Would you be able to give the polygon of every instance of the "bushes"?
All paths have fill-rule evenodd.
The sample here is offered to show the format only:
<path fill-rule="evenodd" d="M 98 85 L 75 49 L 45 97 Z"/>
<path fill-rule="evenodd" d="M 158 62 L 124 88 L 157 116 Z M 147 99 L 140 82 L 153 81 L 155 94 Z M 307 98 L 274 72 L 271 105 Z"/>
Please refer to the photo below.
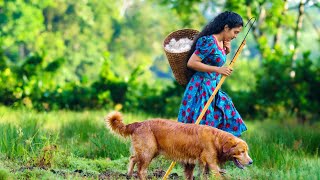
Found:
<path fill-rule="evenodd" d="M 128 110 L 141 110 L 152 113 L 162 114 L 166 114 L 166 109 L 172 111 L 172 105 L 168 104 L 172 96 L 179 96 L 179 91 L 176 91 L 176 87 L 166 90 L 164 85 L 160 83 L 154 86 L 138 80 L 144 73 L 143 67 L 139 66 L 133 70 L 127 79 L 115 75 L 110 66 L 110 61 L 107 57 L 101 69 L 99 76 L 96 81 L 91 84 L 79 81 L 63 82 L 56 81 L 61 72 L 59 70 L 65 61 L 61 57 L 50 63 L 45 62 L 43 57 L 38 54 L 34 54 L 26 59 L 21 65 L 7 66 L 4 60 L 1 66 L 4 70 L 0 72 L 0 80 L 4 85 L 0 87 L 0 99 L 3 104 L 14 106 L 24 106 L 40 110 L 71 109 L 75 110 L 107 108 L 111 108 L 118 104 Z M 171 93 L 172 90 L 176 93 Z"/>
<path fill-rule="evenodd" d="M 150 87 L 146 83 L 142 83 L 137 86 L 131 87 L 127 95 L 127 100 L 125 104 L 125 108 L 129 110 L 142 110 L 145 112 L 160 115 L 163 117 L 175 117 L 177 116 L 184 88 L 176 83 L 172 86 L 167 86 L 165 89 L 162 85 Z"/>
<path fill-rule="evenodd" d="M 288 61 L 289 57 L 281 57 L 267 59 L 263 65 L 263 70 L 261 74 L 259 74 L 256 92 L 258 101 L 257 104 L 261 107 L 259 111 L 269 114 L 271 112 L 267 112 L 265 107 L 274 107 L 270 109 L 276 110 L 281 106 L 284 112 L 285 113 L 297 116 L 299 122 L 303 123 L 308 120 L 312 119 L 316 120 L 319 116 L 318 108 L 320 105 L 319 86 L 320 88 L 320 68 L 315 65 L 314 64 L 309 57 L 310 53 L 305 53 L 302 59 L 299 59 L 294 67 L 291 67 L 291 61 Z"/>
<path fill-rule="evenodd" d="M 142 66 L 138 66 L 129 74 L 128 78 L 117 76 L 112 70 L 110 66 L 110 61 L 107 57 L 101 69 L 99 76 L 94 83 L 89 84 L 84 81 L 64 82 L 59 82 L 56 77 L 61 73 L 59 69 L 64 63 L 63 57 L 49 63 L 44 61 L 42 55 L 36 54 L 27 59 L 23 64 L 19 65 L 9 66 L 3 58 L 0 58 L 0 81 L 2 85 L 0 88 L 0 100 L 4 105 L 23 106 L 40 110 L 67 109 L 79 110 L 86 109 L 112 108 L 117 105 L 118 109 L 124 108 L 125 111 L 130 111 L 141 110 L 150 113 L 166 116 L 174 117 L 177 115 L 184 89 L 185 88 L 175 83 L 173 85 L 165 84 L 163 80 L 155 80 L 153 84 L 139 79 L 147 74 Z M 223 90 L 230 94 L 238 110 L 244 118 L 253 117 L 257 115 L 270 116 L 275 113 L 284 115 L 297 116 L 300 122 L 303 123 L 308 120 L 316 120 L 319 116 L 318 108 L 320 105 L 319 89 L 320 85 L 320 68 L 309 58 L 309 53 L 305 53 L 301 59 L 299 59 L 294 67 L 291 66 L 290 56 L 283 55 L 281 52 L 276 52 L 264 60 L 260 69 L 256 62 L 243 61 L 238 63 L 241 70 L 238 74 L 230 77 L 223 86 Z"/>

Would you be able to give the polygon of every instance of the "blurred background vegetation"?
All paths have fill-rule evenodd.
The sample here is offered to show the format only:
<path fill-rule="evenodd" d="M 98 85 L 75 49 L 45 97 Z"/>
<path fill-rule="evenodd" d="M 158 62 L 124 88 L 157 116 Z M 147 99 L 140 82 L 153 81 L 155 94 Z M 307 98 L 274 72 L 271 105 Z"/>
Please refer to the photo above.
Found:
<path fill-rule="evenodd" d="M 115 109 L 123 111 L 125 124 L 140 121 L 157 116 L 176 118 L 184 90 L 184 88 L 176 83 L 163 50 L 163 41 L 170 32 L 184 28 L 200 29 L 218 14 L 226 10 L 234 11 L 242 15 L 245 23 L 252 17 L 258 19 L 248 36 L 246 46 L 236 62 L 232 76 L 228 77 L 222 87 L 232 98 L 238 110 L 245 120 L 249 130 L 243 137 L 248 143 L 255 165 L 243 171 L 237 169 L 231 164 L 227 164 L 228 174 L 239 179 L 313 179 L 320 178 L 319 164 L 320 88 L 320 4 L 318 0 L 120 0 L 0 0 L 0 179 L 111 179 L 124 179 L 129 155 L 129 141 L 122 141 L 106 130 L 102 117 L 110 110 Z M 155 178 L 154 172 L 164 172 L 172 162 L 159 158 L 149 168 L 151 176 Z M 232 52 L 226 59 L 231 60 L 247 30 L 246 28 L 232 43 Z M 182 178 L 183 170 L 179 166 L 172 171 Z"/>
<path fill-rule="evenodd" d="M 234 73 L 222 87 L 232 98 L 237 108 L 244 118 L 260 118 L 277 116 L 278 121 L 284 121 L 289 118 L 301 124 L 319 123 L 320 91 L 320 16 L 320 2 L 316 0 L 201 0 L 123 0 L 119 1 L 99 0 L 1 0 L 0 8 L 0 101 L 3 105 L 15 108 L 24 107 L 41 111 L 47 111 L 63 109 L 77 110 L 104 109 L 121 109 L 128 112 L 137 110 L 166 117 L 176 117 L 184 89 L 175 82 L 163 50 L 163 41 L 170 32 L 184 28 L 200 29 L 213 17 L 226 9 L 240 13 L 246 23 L 251 17 L 256 17 L 257 21 L 249 35 L 245 48 L 237 62 Z M 227 58 L 231 60 L 245 33 L 246 28 L 232 45 L 233 51 Z"/>

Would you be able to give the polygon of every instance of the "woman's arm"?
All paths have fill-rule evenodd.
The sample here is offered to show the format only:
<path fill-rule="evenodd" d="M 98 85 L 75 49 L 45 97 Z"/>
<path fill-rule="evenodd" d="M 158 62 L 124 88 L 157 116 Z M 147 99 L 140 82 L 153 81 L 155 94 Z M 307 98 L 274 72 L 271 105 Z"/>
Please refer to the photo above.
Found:
<path fill-rule="evenodd" d="M 222 74 L 227 76 L 231 75 L 232 71 L 232 68 L 226 67 L 220 67 L 208 65 L 201 62 L 202 61 L 200 57 L 193 53 L 189 60 L 187 64 L 187 67 L 197 71 L 204 72 L 216 72 L 220 74 Z"/>

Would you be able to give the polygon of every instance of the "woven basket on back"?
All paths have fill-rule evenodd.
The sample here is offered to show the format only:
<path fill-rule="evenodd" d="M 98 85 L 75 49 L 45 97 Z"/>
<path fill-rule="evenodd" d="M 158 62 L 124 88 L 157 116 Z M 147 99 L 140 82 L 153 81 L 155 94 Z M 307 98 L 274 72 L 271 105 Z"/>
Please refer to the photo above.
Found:
<path fill-rule="evenodd" d="M 199 32 L 199 31 L 192 29 L 183 29 L 172 32 L 165 39 L 163 45 L 164 50 L 168 60 L 173 73 L 176 80 L 179 84 L 184 86 L 187 85 L 191 77 L 194 73 L 195 72 L 187 68 L 188 57 L 189 51 L 184 52 L 180 53 L 176 53 L 168 52 L 165 48 L 165 47 L 170 41 L 170 40 L 174 38 L 178 41 L 179 39 L 186 38 L 193 40 L 195 37 Z"/>

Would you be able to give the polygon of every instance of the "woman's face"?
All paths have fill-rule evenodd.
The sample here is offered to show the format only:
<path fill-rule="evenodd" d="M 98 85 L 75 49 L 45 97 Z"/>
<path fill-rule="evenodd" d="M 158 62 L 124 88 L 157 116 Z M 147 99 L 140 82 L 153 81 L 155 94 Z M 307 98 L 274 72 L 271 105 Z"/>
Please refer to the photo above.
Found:
<path fill-rule="evenodd" d="M 235 27 L 230 29 L 229 27 L 225 27 L 224 36 L 224 40 L 226 41 L 230 41 L 235 38 L 237 37 L 237 36 L 240 32 L 242 28 L 242 26 L 238 26 L 240 27 Z"/>

